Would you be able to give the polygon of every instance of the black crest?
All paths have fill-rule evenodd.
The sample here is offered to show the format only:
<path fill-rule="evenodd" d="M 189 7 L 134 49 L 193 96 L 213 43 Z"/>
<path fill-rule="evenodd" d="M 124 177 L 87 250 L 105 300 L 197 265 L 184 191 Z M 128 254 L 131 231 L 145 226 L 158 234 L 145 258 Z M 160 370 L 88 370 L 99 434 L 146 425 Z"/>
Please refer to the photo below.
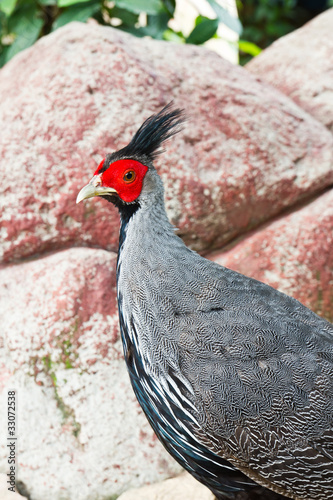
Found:
<path fill-rule="evenodd" d="M 155 157 L 163 151 L 160 148 L 162 143 L 177 133 L 181 130 L 181 125 L 185 119 L 183 110 L 179 109 L 173 109 L 173 103 L 171 102 L 158 113 L 149 117 L 141 126 L 135 134 L 129 144 L 125 147 L 117 152 L 117 156 L 126 157 L 132 157 L 148 156 L 152 161 Z"/>

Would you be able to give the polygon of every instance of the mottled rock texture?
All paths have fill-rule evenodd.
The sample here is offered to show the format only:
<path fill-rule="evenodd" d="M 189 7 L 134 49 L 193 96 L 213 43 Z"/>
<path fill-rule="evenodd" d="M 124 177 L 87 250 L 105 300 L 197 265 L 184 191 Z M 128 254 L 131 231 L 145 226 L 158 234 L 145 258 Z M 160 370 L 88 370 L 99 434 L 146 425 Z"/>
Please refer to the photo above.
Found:
<path fill-rule="evenodd" d="M 201 251 L 217 248 L 229 240 L 333 182 L 333 139 L 325 127 L 304 112 L 285 96 L 268 86 L 261 84 L 245 69 L 231 65 L 216 54 L 200 47 L 176 45 L 167 42 L 138 39 L 112 28 L 73 23 L 40 40 L 31 48 L 18 55 L 0 71 L 0 93 L 3 97 L 0 109 L 0 159 L 3 170 L 0 210 L 2 260 L 6 262 L 43 252 L 80 244 L 117 250 L 118 216 L 100 199 L 75 206 L 75 198 L 79 187 L 89 180 L 98 163 L 105 154 L 125 145 L 142 121 L 173 99 L 176 105 L 184 108 L 189 118 L 182 133 L 172 140 L 157 165 L 165 182 L 168 212 L 182 237 L 194 248 Z"/>
<path fill-rule="evenodd" d="M 209 257 L 215 261 L 227 267 L 264 282 L 294 297 L 322 316 L 333 322 L 333 189 L 307 205 L 283 217 L 278 219 L 250 235 L 227 251 Z"/>
<path fill-rule="evenodd" d="M 17 455 L 19 463 L 18 479 L 24 485 L 32 500 L 66 499 L 71 500 L 105 499 L 137 485 L 160 480 L 181 471 L 179 465 L 166 454 L 139 408 L 130 385 L 123 358 L 121 342 L 119 337 L 115 287 L 115 254 L 102 250 L 83 248 L 73 248 L 30 262 L 8 267 L 0 272 L 0 329 L 3 345 L 0 351 L 0 408 L 6 408 L 6 388 L 16 388 L 18 392 L 18 428 Z M 0 471 L 7 472 L 7 450 L 0 446 Z M 0 430 L 1 443 L 5 443 L 5 425 Z"/>
<path fill-rule="evenodd" d="M 298 30 L 280 39 L 247 64 L 247 69 L 264 81 L 273 85 L 286 94 L 302 107 L 333 131 L 333 8 L 326 11 Z"/>

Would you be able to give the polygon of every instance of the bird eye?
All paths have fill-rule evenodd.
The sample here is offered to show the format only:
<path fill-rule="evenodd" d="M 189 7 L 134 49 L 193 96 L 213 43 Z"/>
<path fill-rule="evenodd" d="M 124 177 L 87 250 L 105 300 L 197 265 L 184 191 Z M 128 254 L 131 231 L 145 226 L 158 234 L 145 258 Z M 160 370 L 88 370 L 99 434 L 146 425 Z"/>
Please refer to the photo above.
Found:
<path fill-rule="evenodd" d="M 136 176 L 136 174 L 134 170 L 129 170 L 125 172 L 123 178 L 124 182 L 129 183 L 133 182 L 135 180 Z"/>

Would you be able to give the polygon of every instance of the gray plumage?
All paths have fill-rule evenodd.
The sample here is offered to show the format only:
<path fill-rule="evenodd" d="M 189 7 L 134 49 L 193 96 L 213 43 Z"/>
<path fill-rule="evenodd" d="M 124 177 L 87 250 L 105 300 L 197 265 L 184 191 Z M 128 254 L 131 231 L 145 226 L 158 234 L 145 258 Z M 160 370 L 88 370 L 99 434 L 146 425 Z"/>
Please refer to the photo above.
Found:
<path fill-rule="evenodd" d="M 167 400 L 173 380 L 180 381 L 179 406 L 183 397 L 189 400 L 192 425 L 191 432 L 210 450 L 226 459 L 259 484 L 294 499 L 327 500 L 333 497 L 333 326 L 297 301 L 264 284 L 210 262 L 188 249 L 176 235 L 165 214 L 162 187 L 155 171 L 149 170 L 140 199 L 141 207 L 128 222 L 119 261 L 118 289 L 121 293 L 122 314 L 126 325 L 135 325 L 135 331 L 129 326 L 128 335 L 137 348 L 146 371 Z"/>
<path fill-rule="evenodd" d="M 118 296 L 120 321 L 125 357 L 135 393 L 152 426 L 167 449 L 185 468 L 222 498 L 234 498 L 239 489 L 250 490 L 255 483 L 293 499 L 328 500 L 333 498 L 333 326 L 294 299 L 264 284 L 209 261 L 187 248 L 169 223 L 164 206 L 163 186 L 150 157 L 126 151 L 126 155 L 118 154 L 108 157 L 104 169 L 111 168 L 114 158 L 134 158 L 148 166 L 141 193 L 134 203 L 123 203 L 115 194 L 108 198 L 119 207 L 122 221 L 118 262 Z M 169 124 L 179 125 L 179 112 L 175 112 Z"/>

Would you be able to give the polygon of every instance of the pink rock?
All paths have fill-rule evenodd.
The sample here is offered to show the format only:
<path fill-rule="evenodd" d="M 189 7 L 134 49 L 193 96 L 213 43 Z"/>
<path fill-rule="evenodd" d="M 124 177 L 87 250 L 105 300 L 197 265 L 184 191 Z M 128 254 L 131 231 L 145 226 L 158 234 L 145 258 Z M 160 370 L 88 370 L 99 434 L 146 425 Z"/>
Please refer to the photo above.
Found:
<path fill-rule="evenodd" d="M 232 65 L 215 54 L 203 48 L 135 38 L 118 30 L 99 26 L 73 23 L 40 40 L 31 48 L 19 54 L 0 71 L 0 158 L 3 170 L 0 212 L 2 247 L 2 261 L 6 262 L 51 250 L 80 245 L 116 250 L 118 237 L 118 216 L 115 209 L 103 200 L 93 199 L 75 206 L 77 191 L 89 181 L 98 163 L 106 153 L 124 146 L 145 118 L 173 99 L 176 105 L 185 108 L 189 118 L 184 131 L 172 140 L 157 165 L 165 182 L 168 211 L 181 236 L 194 248 L 201 251 L 219 247 L 239 234 L 254 227 L 301 199 L 333 183 L 333 138 L 323 125 L 313 119 L 286 97 L 270 87 L 259 83 L 247 70 Z"/>
<path fill-rule="evenodd" d="M 333 202 L 333 189 L 302 208 L 271 223 L 264 228 L 258 230 L 225 252 L 220 253 L 210 256 L 213 260 L 223 265 L 264 282 L 294 297 L 311 309 L 329 320 L 333 321 Z"/>
<path fill-rule="evenodd" d="M 119 494 L 127 488 L 161 480 L 179 472 L 181 468 L 166 452 L 155 436 L 137 403 L 131 387 L 122 354 L 122 347 L 119 335 L 115 285 L 116 255 L 99 249 L 73 248 L 22 264 L 8 266 L 0 271 L 0 334 L 2 338 L 0 353 L 0 408 L 6 408 L 7 388 L 17 389 L 17 411 L 18 425 L 17 455 L 19 462 L 17 479 L 23 484 L 30 498 L 40 500 L 108 498 Z M 7 449 L 0 446 L 0 470 L 7 471 Z"/>
<path fill-rule="evenodd" d="M 333 38 L 332 34 L 333 24 L 333 9 L 329 9 L 301 28 L 281 38 L 247 64 L 247 69 L 265 81 L 273 85 L 293 99 L 294 101 L 333 131 Z"/>
<path fill-rule="evenodd" d="M 34 360 L 34 372 L 38 383 L 38 373 L 45 370 L 41 360 L 45 356 L 50 356 L 50 363 L 69 364 L 74 367 L 79 366 L 84 369 L 93 364 L 98 359 L 105 359 L 119 338 L 116 292 L 116 254 L 102 250 L 82 248 L 74 248 L 21 264 L 8 266 L 0 271 L 1 332 L 5 332 L 6 347 L 10 351 L 11 369 L 16 369 Z M 91 349 L 95 353 L 93 358 L 85 359 L 83 367 L 76 351 L 82 347 L 80 338 L 92 330 L 94 317 L 99 318 L 99 329 Z"/>

